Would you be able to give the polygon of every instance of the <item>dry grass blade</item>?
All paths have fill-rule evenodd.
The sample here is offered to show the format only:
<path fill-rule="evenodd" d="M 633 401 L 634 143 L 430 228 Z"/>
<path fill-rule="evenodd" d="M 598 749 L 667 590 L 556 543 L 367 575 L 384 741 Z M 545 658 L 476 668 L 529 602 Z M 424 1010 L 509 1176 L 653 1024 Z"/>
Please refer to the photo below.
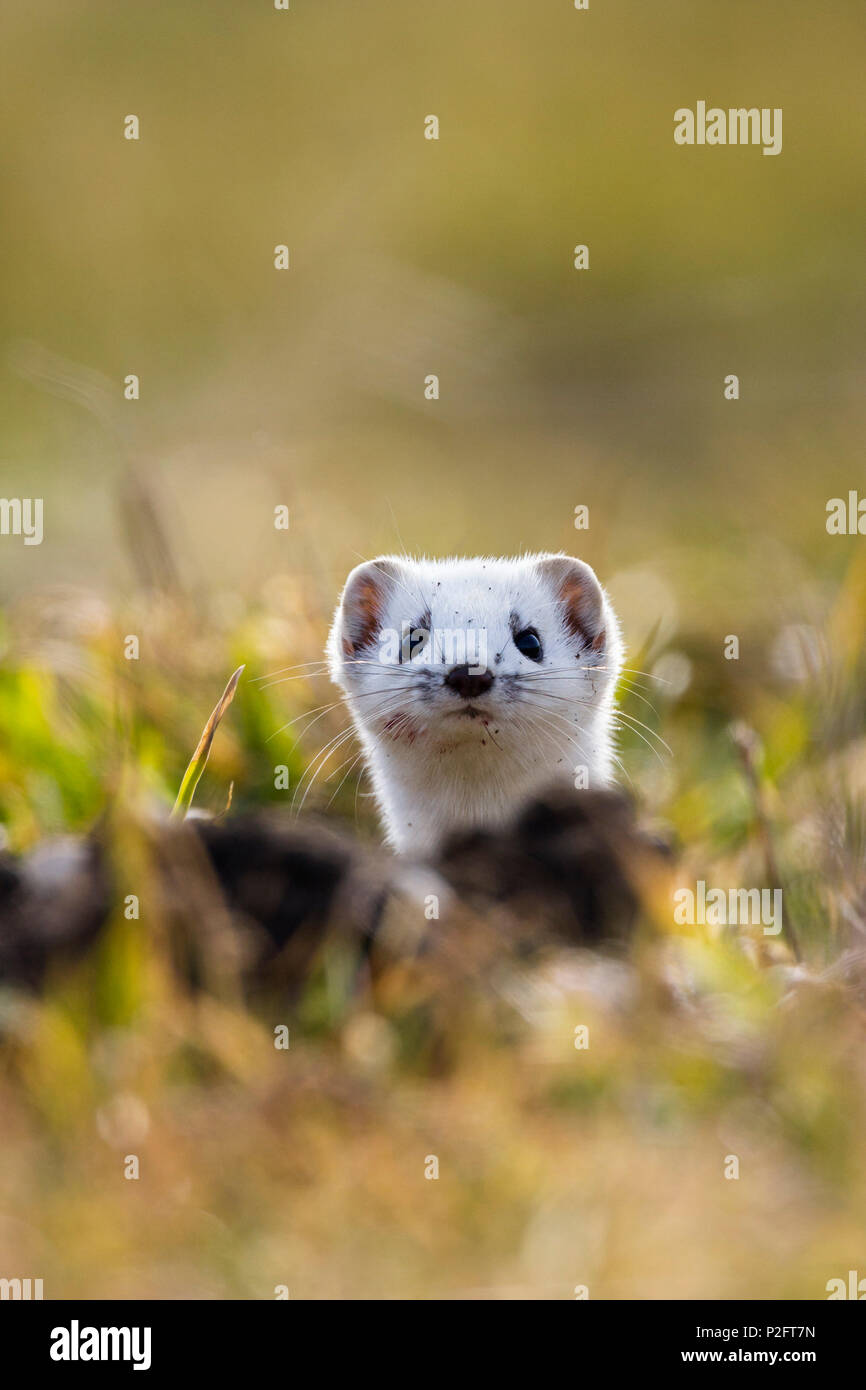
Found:
<path fill-rule="evenodd" d="M 233 700 L 240 677 L 245 668 L 243 665 L 236 669 L 228 682 L 222 695 L 208 720 L 192 758 L 187 767 L 171 815 L 172 819 L 183 819 L 190 808 L 196 788 L 206 765 L 217 728 L 226 710 Z"/>

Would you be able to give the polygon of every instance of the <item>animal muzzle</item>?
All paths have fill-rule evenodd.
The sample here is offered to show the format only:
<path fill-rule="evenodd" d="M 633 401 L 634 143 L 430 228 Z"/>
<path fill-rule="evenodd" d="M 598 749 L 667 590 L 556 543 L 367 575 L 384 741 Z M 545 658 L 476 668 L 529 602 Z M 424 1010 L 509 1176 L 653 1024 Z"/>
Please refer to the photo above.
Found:
<path fill-rule="evenodd" d="M 444 679 L 444 684 L 457 695 L 464 699 L 469 700 L 475 699 L 487 692 L 493 686 L 494 678 L 492 673 L 486 669 L 479 671 L 465 663 L 454 667 L 448 672 Z"/>

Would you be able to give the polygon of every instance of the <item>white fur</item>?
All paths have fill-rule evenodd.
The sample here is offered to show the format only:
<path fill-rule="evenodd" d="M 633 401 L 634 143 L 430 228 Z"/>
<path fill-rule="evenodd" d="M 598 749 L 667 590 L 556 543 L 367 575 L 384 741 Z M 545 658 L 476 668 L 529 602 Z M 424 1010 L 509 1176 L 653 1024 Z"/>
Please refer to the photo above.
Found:
<path fill-rule="evenodd" d="M 611 779 L 613 752 L 612 705 L 623 656 L 618 624 L 609 601 L 588 566 L 564 556 L 528 555 L 515 559 L 421 559 L 387 556 L 353 569 L 338 605 L 327 648 L 332 679 L 343 691 L 362 745 L 389 843 L 400 853 L 431 854 L 449 832 L 474 826 L 502 824 L 533 794 L 558 781 L 574 787 L 577 768 L 586 767 L 589 787 L 605 786 Z M 483 632 L 493 687 L 468 702 L 443 683 L 450 666 L 433 640 L 403 663 L 385 638 L 406 624 L 416 629 L 429 612 L 431 631 Z M 597 648 L 570 630 L 558 580 L 561 568 L 578 573 L 601 636 Z M 357 603 L 359 588 L 368 594 L 376 584 L 376 630 L 353 656 L 344 649 L 366 610 Z M 516 649 L 515 634 L 532 627 L 542 640 L 543 654 L 539 664 Z"/>

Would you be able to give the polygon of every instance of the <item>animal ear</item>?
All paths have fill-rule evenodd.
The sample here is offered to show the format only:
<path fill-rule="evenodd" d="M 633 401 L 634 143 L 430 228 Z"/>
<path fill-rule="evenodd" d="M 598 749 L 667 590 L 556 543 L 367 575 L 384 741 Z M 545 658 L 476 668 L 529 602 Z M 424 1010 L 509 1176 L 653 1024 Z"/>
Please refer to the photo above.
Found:
<path fill-rule="evenodd" d="M 399 582 L 397 565 L 385 557 L 359 564 L 349 575 L 342 595 L 339 612 L 339 639 L 343 655 L 348 658 L 356 657 L 373 643 L 381 629 L 386 604 Z"/>
<path fill-rule="evenodd" d="M 592 568 L 581 560 L 565 555 L 551 555 L 540 558 L 537 564 L 538 571 L 550 585 L 560 603 L 563 620 L 569 632 L 579 640 L 582 646 L 597 652 L 603 651 L 607 640 L 606 625 L 606 610 L 603 590 Z"/>

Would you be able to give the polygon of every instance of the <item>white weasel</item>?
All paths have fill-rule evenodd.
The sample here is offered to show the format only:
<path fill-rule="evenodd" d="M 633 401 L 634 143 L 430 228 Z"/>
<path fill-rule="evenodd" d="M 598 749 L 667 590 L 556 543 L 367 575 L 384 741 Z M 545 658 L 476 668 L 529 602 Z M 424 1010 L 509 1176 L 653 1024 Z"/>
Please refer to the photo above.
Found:
<path fill-rule="evenodd" d="M 558 781 L 574 786 L 604 787 L 611 779 L 613 755 L 613 697 L 623 658 L 619 627 L 610 602 L 589 565 L 565 554 L 535 554 L 517 558 L 419 559 L 388 555 L 359 565 L 350 573 L 337 608 L 327 647 L 332 679 L 342 689 L 362 745 L 389 843 L 400 853 L 431 854 L 453 830 L 501 824 L 531 796 Z"/>

